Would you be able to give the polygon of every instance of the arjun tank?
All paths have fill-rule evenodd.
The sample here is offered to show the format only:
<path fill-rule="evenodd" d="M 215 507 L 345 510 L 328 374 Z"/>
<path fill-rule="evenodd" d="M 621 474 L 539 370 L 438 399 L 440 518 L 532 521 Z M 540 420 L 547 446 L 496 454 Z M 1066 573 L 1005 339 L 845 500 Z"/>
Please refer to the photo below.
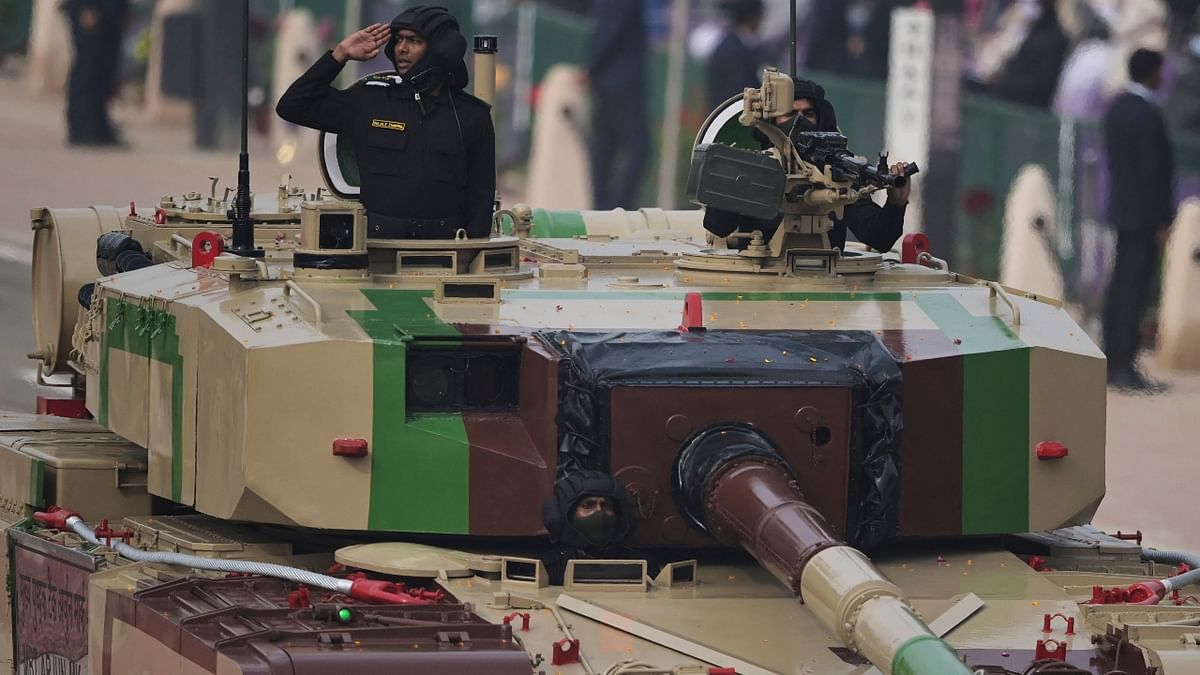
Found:
<path fill-rule="evenodd" d="M 768 70 L 762 84 L 711 115 L 699 137 L 690 193 L 711 208 L 783 217 L 779 230 L 715 239 L 702 230 L 703 211 L 571 212 L 517 205 L 497 211 L 492 237 L 449 241 L 374 239 L 356 194 L 354 161 L 330 134 L 320 144 L 330 195 L 281 184 L 273 195 L 190 192 L 148 208 L 35 209 L 35 322 L 43 377 L 70 376 L 79 402 L 44 400 L 45 411 L 95 418 L 0 415 L 0 463 L 17 673 L 832 673 L 1115 673 L 1173 675 L 1200 672 L 1192 555 L 1158 551 L 1087 525 L 1104 494 L 1105 357 L 1056 301 L 954 273 L 919 236 L 906 238 L 900 254 L 828 247 L 829 215 L 891 180 L 825 136 L 801 148 L 763 122 L 791 106 L 791 80 Z M 620 525 L 602 551 L 569 545 L 581 497 L 606 497 Z M 774 153 L 747 153 L 722 143 L 753 128 L 768 136 Z M 490 40 L 477 41 L 477 74 L 486 74 Z"/>

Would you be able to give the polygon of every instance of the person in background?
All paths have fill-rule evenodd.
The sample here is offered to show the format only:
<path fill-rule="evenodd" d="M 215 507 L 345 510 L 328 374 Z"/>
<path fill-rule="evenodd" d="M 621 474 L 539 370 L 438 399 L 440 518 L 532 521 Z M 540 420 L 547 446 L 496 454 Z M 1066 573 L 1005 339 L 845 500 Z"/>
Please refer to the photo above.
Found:
<path fill-rule="evenodd" d="M 1089 12 L 1084 19 L 1086 23 L 1081 33 L 1080 39 L 1065 62 L 1054 100 L 1053 109 L 1061 118 L 1096 122 L 1102 114 L 1107 100 L 1104 89 L 1104 85 L 1110 62 L 1116 57 L 1107 23 L 1097 14 Z"/>
<path fill-rule="evenodd" d="M 810 25 L 806 55 L 804 61 L 806 69 L 837 73 L 846 72 L 849 67 L 849 45 L 850 29 L 845 0 L 815 0 L 809 17 Z"/>
<path fill-rule="evenodd" d="M 1139 48 L 1129 59 L 1128 70 L 1131 81 L 1126 91 L 1113 100 L 1102 119 L 1110 185 L 1108 220 L 1117 235 L 1116 260 L 1106 296 L 1103 320 L 1103 339 L 1108 361 L 1108 383 L 1121 389 L 1152 393 L 1161 392 L 1166 388 L 1145 378 L 1135 366 L 1141 342 L 1141 322 L 1151 296 L 1152 283 L 1157 277 L 1157 263 L 1174 217 L 1173 183 L 1174 179 L 1173 153 L 1163 112 L 1153 95 L 1162 83 L 1163 56 L 1158 52 Z"/>
<path fill-rule="evenodd" d="M 764 11 L 762 0 L 723 0 L 720 8 L 726 20 L 722 36 L 707 61 L 707 92 L 708 110 L 714 110 L 727 99 L 743 92 L 744 88 L 758 86 L 761 77 L 760 68 L 766 60 L 761 50 L 758 34 Z"/>
<path fill-rule="evenodd" d="M 1030 27 L 1027 36 L 1015 53 L 1003 66 L 995 79 L 991 83 L 990 90 L 995 96 L 1014 102 L 1047 109 L 1052 102 L 1069 45 L 1069 41 L 1059 21 L 1054 0 L 1042 0 L 1036 7 L 1038 15 Z"/>
<path fill-rule="evenodd" d="M 895 9 L 909 7 L 914 4 L 914 0 L 878 0 L 868 6 L 869 13 L 861 35 L 861 53 L 855 62 L 854 70 L 857 75 L 868 78 L 883 81 L 887 80 L 890 60 L 891 28 L 892 14 Z"/>
<path fill-rule="evenodd" d="M 645 26 L 645 11 L 641 0 L 593 0 L 591 14 L 593 29 L 586 65 L 586 74 L 593 100 L 591 165 L 595 208 L 605 210 L 621 207 L 635 209 L 650 151 L 647 112 L 647 38 Z"/>
<path fill-rule="evenodd" d="M 66 0 L 62 5 L 70 24 L 74 54 L 68 80 L 66 113 L 69 144 L 83 146 L 122 146 L 123 142 L 108 113 L 108 101 L 116 89 L 121 43 L 129 5 L 128 0 Z"/>

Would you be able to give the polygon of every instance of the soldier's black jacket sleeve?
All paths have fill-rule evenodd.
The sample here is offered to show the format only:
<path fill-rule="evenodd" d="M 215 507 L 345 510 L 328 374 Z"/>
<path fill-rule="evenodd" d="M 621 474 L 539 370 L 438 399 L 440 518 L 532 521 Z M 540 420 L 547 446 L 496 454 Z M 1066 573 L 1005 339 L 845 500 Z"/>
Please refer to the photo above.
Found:
<path fill-rule="evenodd" d="M 336 89 L 330 85 L 344 67 L 332 56 L 332 51 L 328 51 L 315 62 L 303 75 L 290 85 L 277 103 L 276 112 L 283 119 L 298 125 L 333 133 L 342 133 L 350 127 L 353 109 L 350 92 Z"/>
<path fill-rule="evenodd" d="M 485 104 L 473 106 L 472 123 L 464 131 L 467 154 L 467 171 L 466 200 L 464 216 L 468 237 L 486 237 L 490 231 L 496 190 L 496 166 L 495 133 L 489 110 Z"/>
<path fill-rule="evenodd" d="M 733 233 L 738 227 L 739 217 L 733 213 L 710 207 L 706 207 L 703 219 L 703 227 L 710 232 L 719 237 L 726 237 Z"/>
<path fill-rule="evenodd" d="M 853 204 L 845 207 L 842 222 L 856 237 L 860 242 L 873 249 L 883 252 L 889 251 L 902 234 L 906 205 L 886 204 L 881 207 L 869 199 L 863 199 Z"/>

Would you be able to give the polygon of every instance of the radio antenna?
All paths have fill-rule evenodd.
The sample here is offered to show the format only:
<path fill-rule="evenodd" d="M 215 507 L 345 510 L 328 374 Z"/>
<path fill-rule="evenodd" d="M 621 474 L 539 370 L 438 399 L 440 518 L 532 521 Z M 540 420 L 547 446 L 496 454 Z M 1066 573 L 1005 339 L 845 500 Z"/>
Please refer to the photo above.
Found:
<path fill-rule="evenodd" d="M 790 9 L 790 43 L 791 47 L 790 54 L 790 75 L 794 80 L 797 76 L 797 17 L 796 0 L 789 1 Z"/>
<path fill-rule="evenodd" d="M 248 102 L 249 0 L 243 0 L 241 99 L 241 142 L 237 188 L 233 204 L 229 214 L 232 227 L 232 240 L 231 252 L 239 256 L 252 257 L 263 257 L 264 250 L 254 246 L 254 228 L 251 216 L 250 177 L 248 151 Z"/>

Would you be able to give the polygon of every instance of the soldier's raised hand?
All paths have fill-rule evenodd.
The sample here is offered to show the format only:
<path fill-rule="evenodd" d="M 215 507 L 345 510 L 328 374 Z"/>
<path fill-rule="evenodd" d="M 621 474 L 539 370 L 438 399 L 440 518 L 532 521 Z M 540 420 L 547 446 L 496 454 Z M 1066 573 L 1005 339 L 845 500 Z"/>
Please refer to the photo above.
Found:
<path fill-rule="evenodd" d="M 903 188 L 888 188 L 887 193 L 887 202 L 895 204 L 907 204 L 909 200 L 912 185 L 911 176 Z M 890 166 L 890 175 L 897 176 L 905 175 L 905 171 L 907 167 L 907 162 L 899 162 Z"/>
<path fill-rule="evenodd" d="M 367 61 L 377 56 L 390 37 L 390 29 L 387 24 L 377 23 L 355 32 L 343 39 L 333 51 L 334 58 L 340 63 L 344 63 L 349 60 L 362 61 Z"/>

